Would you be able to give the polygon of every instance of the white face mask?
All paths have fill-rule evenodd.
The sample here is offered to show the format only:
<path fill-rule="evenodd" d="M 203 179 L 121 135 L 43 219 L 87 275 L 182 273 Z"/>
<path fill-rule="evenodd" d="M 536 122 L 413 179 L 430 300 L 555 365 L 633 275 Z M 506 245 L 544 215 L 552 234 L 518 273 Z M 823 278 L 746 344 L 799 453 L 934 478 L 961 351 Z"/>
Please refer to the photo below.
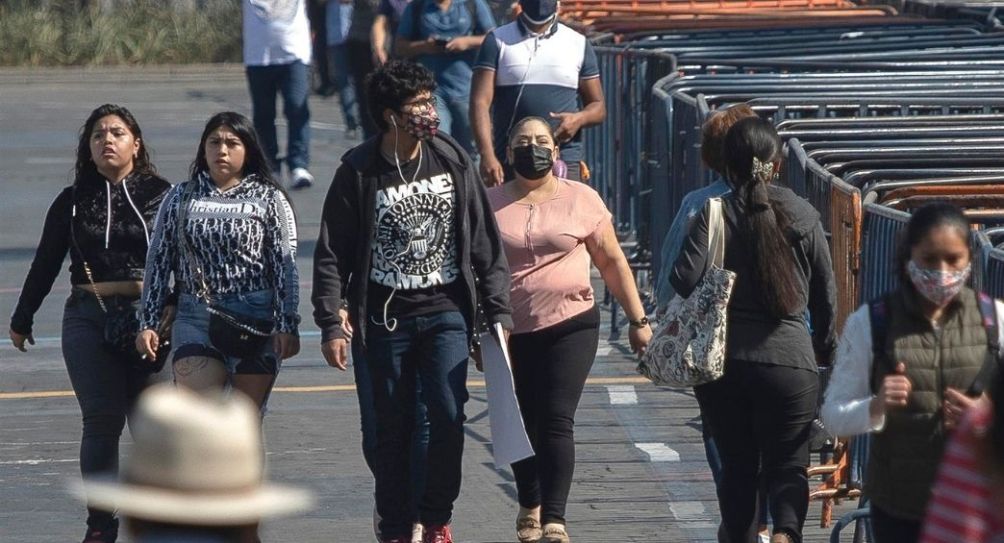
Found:
<path fill-rule="evenodd" d="M 971 273 L 972 265 L 968 264 L 964 269 L 957 271 L 946 271 L 921 268 L 911 259 L 906 266 L 911 282 L 920 294 L 939 307 L 946 305 L 960 293 Z"/>

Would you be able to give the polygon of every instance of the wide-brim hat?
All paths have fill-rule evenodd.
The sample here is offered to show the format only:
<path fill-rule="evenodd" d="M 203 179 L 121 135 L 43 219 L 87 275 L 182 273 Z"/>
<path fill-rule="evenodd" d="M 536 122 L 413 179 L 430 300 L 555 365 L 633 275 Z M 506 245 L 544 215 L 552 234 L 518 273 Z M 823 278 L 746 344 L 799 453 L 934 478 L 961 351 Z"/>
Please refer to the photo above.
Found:
<path fill-rule="evenodd" d="M 89 507 L 110 511 L 116 511 L 125 516 L 166 523 L 223 526 L 248 524 L 264 518 L 298 513 L 311 508 L 312 500 L 309 493 L 299 489 L 271 484 L 266 484 L 249 492 L 209 496 L 188 494 L 170 490 L 139 486 L 113 480 L 103 481 L 92 479 L 76 483 L 75 493 L 87 502 Z"/>
<path fill-rule="evenodd" d="M 222 526 L 249 524 L 263 518 L 296 513 L 310 508 L 312 501 L 309 491 L 263 482 L 264 460 L 258 411 L 250 400 L 236 393 L 230 398 L 204 396 L 166 384 L 152 387 L 140 397 L 132 424 L 134 447 L 123 466 L 121 481 L 110 478 L 91 478 L 71 484 L 73 492 L 85 500 L 89 507 L 110 511 L 117 511 L 129 517 L 165 523 Z"/>

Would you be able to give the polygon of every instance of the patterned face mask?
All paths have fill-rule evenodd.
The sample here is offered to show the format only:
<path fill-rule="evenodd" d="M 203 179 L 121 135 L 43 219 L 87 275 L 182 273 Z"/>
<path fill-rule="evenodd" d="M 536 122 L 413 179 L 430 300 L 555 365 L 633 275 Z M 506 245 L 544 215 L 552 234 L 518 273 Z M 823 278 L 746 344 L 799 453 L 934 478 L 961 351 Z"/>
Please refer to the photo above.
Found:
<path fill-rule="evenodd" d="M 907 271 L 912 283 L 920 294 L 939 307 L 944 306 L 956 297 L 964 286 L 971 273 L 971 262 L 961 271 L 946 271 L 921 268 L 911 259 L 907 265 Z"/>
<path fill-rule="evenodd" d="M 435 99 L 431 98 L 428 100 L 404 106 L 406 109 L 400 113 L 405 118 L 403 129 L 418 140 L 425 141 L 431 140 L 437 134 L 440 121 L 435 105 Z"/>

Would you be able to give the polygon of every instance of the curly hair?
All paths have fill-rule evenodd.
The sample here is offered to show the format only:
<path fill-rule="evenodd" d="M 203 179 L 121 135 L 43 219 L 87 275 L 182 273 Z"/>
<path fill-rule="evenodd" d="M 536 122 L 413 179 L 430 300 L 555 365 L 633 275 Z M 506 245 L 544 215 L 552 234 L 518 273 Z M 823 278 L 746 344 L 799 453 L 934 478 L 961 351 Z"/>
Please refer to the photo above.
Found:
<path fill-rule="evenodd" d="M 124 123 L 135 139 L 139 141 L 139 148 L 136 157 L 133 162 L 133 171 L 149 175 L 156 175 L 156 169 L 150 159 L 148 148 L 144 139 L 139 125 L 132 113 L 125 107 L 113 104 L 104 104 L 93 110 L 81 128 L 79 134 L 75 168 L 75 179 L 98 176 L 97 167 L 93 160 L 89 143 L 94 127 L 100 119 L 112 115 L 118 116 Z"/>
<path fill-rule="evenodd" d="M 394 60 L 387 63 L 369 75 L 366 80 L 366 86 L 369 114 L 377 126 L 383 131 L 387 131 L 389 127 L 383 116 L 383 112 L 387 109 L 397 112 L 406 102 L 424 92 L 432 92 L 437 88 L 433 75 L 427 68 L 411 61 Z"/>

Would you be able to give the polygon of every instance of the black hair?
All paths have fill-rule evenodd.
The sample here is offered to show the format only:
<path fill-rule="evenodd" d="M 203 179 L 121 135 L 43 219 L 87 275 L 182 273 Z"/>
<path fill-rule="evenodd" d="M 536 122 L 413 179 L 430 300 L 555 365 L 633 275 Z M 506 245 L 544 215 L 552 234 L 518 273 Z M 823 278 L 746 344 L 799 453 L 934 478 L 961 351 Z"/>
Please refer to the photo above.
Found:
<path fill-rule="evenodd" d="M 226 111 L 215 114 L 207 121 L 198 146 L 195 157 L 190 167 L 190 178 L 194 179 L 202 172 L 209 172 L 209 167 L 205 155 L 205 145 L 210 134 L 221 127 L 225 127 L 232 131 L 241 141 L 245 149 L 244 164 L 242 170 L 242 176 L 256 175 L 260 181 L 273 186 L 285 195 L 285 190 L 275 177 L 271 166 L 264 152 L 252 123 L 248 118 L 238 112 Z"/>
<path fill-rule="evenodd" d="M 740 233 L 752 253 L 754 261 L 754 279 L 760 287 L 761 300 L 776 318 L 792 314 L 805 299 L 795 274 L 796 265 L 792 249 L 786 235 L 788 221 L 784 213 L 777 210 L 769 197 L 768 186 L 773 180 L 773 172 L 754 171 L 754 161 L 769 165 L 781 159 L 782 142 L 772 123 L 755 116 L 738 120 L 728 131 L 725 137 L 723 152 L 727 178 L 741 204 Z"/>
<path fill-rule="evenodd" d="M 538 122 L 547 127 L 548 132 L 554 142 L 555 146 L 557 146 L 557 142 L 555 138 L 554 126 L 547 120 L 542 117 L 536 116 L 529 116 L 521 119 L 514 124 L 507 137 L 507 147 L 511 146 L 513 135 L 517 133 L 522 126 L 531 122 Z"/>
<path fill-rule="evenodd" d="M 113 104 L 104 104 L 93 110 L 81 128 L 79 134 L 75 170 L 75 175 L 77 179 L 99 175 L 90 150 L 90 137 L 96 123 L 101 119 L 110 115 L 119 116 L 135 139 L 139 140 L 139 147 L 136 157 L 133 162 L 133 171 L 144 174 L 156 175 L 156 169 L 150 160 L 147 146 L 139 125 L 132 113 L 125 107 Z"/>
<path fill-rule="evenodd" d="M 389 109 L 398 113 L 406 102 L 424 92 L 433 92 L 437 87 L 432 73 L 426 68 L 414 62 L 402 60 L 392 60 L 371 73 L 366 79 L 365 91 L 368 99 L 368 113 L 376 125 L 383 131 L 387 131 L 390 127 L 383 117 L 384 110 Z"/>
<path fill-rule="evenodd" d="M 896 254 L 895 266 L 902 285 L 912 287 L 906 267 L 911 258 L 912 249 L 922 241 L 931 231 L 941 227 L 953 227 L 964 241 L 972 259 L 972 234 L 969 221 L 959 207 L 948 203 L 939 202 L 925 205 L 914 211 L 901 235 Z"/>

